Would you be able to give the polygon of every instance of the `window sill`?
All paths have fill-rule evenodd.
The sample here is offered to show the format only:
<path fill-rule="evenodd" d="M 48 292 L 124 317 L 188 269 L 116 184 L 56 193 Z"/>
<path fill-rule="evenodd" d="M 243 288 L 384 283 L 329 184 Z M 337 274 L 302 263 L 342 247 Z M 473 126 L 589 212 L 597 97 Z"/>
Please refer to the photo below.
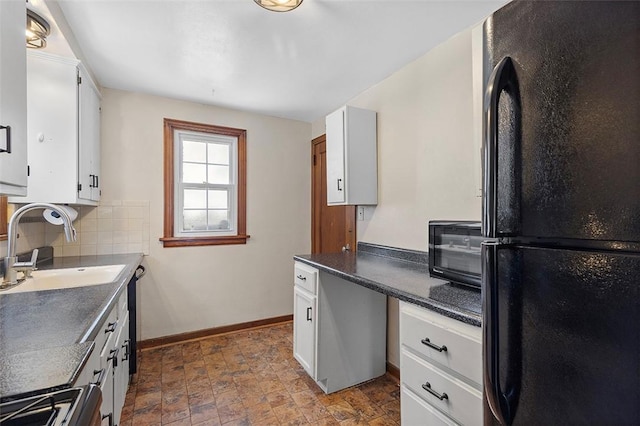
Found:
<path fill-rule="evenodd" d="M 206 236 L 194 237 L 165 237 L 158 239 L 163 243 L 164 247 L 177 247 L 198 246 L 221 245 L 245 244 L 250 237 L 249 235 L 235 235 L 233 236 L 226 236 L 210 237 Z"/>

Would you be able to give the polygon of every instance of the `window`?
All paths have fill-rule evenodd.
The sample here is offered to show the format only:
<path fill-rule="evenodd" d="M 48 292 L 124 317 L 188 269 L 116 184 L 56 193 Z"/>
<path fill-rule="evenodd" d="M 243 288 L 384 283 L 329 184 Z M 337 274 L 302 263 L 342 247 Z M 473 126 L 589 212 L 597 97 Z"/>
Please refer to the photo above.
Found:
<path fill-rule="evenodd" d="M 227 244 L 245 244 L 248 237 L 246 233 L 246 130 L 166 119 L 164 120 L 165 180 L 164 237 L 160 239 L 166 247 Z"/>

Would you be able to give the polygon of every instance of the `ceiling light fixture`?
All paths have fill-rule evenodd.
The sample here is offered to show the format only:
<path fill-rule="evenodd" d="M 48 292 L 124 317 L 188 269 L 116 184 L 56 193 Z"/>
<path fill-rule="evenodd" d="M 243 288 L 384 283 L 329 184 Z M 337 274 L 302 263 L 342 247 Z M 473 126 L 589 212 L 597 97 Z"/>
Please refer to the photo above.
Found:
<path fill-rule="evenodd" d="M 290 11 L 296 8 L 302 4 L 303 0 L 253 0 L 260 6 L 271 11 L 280 12 L 285 12 Z"/>
<path fill-rule="evenodd" d="M 39 49 L 47 46 L 46 38 L 50 33 L 50 26 L 46 20 L 35 12 L 27 8 L 26 31 L 26 42 L 27 48 Z"/>

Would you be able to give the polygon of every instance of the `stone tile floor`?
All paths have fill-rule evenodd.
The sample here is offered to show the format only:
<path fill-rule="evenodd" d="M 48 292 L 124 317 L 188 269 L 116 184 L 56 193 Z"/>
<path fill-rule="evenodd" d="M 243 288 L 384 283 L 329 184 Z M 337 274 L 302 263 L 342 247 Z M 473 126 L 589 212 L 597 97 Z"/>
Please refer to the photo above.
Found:
<path fill-rule="evenodd" d="M 119 426 L 158 425 L 356 425 L 400 425 L 400 395 L 398 382 L 388 374 L 374 380 L 327 396 L 306 373 L 292 355 L 292 322 L 223 335 L 142 351 L 139 361 L 139 369 L 130 386 Z"/>

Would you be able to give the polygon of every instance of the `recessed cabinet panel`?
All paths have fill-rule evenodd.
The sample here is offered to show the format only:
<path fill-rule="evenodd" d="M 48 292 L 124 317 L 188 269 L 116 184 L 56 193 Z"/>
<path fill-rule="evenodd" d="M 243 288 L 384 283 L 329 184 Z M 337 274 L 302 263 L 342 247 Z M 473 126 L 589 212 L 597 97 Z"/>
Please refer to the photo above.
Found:
<path fill-rule="evenodd" d="M 327 184 L 327 200 L 328 204 L 341 204 L 345 202 L 344 169 L 344 145 L 345 141 L 344 126 L 345 110 L 341 109 L 326 117 L 326 134 Z"/>
<path fill-rule="evenodd" d="M 80 63 L 78 69 L 79 84 L 78 88 L 79 94 L 79 149 L 78 174 L 80 185 L 78 197 L 85 200 L 100 201 L 100 129 L 101 117 L 100 94 L 95 86 L 91 81 L 84 67 Z"/>
<path fill-rule="evenodd" d="M 401 418 L 402 424 L 407 426 L 414 425 L 445 426 L 454 426 L 458 424 L 456 423 L 422 400 L 411 391 L 406 386 L 402 385 L 401 390 Z"/>
<path fill-rule="evenodd" d="M 96 205 L 100 195 L 99 188 L 101 184 L 99 167 L 100 137 L 100 95 L 95 85 L 77 60 L 29 50 L 27 57 L 27 111 L 28 119 L 27 142 L 29 161 L 28 194 L 24 199 L 11 199 L 10 202 L 49 202 L 56 203 Z"/>
<path fill-rule="evenodd" d="M 0 173 L 0 195 L 26 195 L 27 189 L 27 151 L 26 140 L 27 136 L 26 75 L 25 22 L 26 11 L 25 2 L 15 1 L 0 1 L 0 127 Z"/>
<path fill-rule="evenodd" d="M 377 145 L 376 112 L 350 106 L 346 106 L 326 116 L 327 175 L 327 201 L 329 205 L 377 205 Z"/>
<path fill-rule="evenodd" d="M 408 305 L 401 313 L 401 320 L 403 325 L 400 338 L 404 345 L 422 356 L 454 371 L 470 379 L 479 385 L 482 381 L 482 348 L 479 334 L 474 336 L 473 332 L 478 333 L 478 328 L 443 316 L 434 312 L 427 312 L 423 309 Z M 447 350 L 440 350 L 445 346 Z"/>
<path fill-rule="evenodd" d="M 316 336 L 315 324 L 316 306 L 316 297 L 312 296 L 302 289 L 297 286 L 294 289 L 294 356 L 310 376 L 315 379 L 315 358 Z"/>
<path fill-rule="evenodd" d="M 401 372 L 403 384 L 424 400 L 453 419 L 465 425 L 482 425 L 482 392 L 462 381 L 446 373 L 420 358 L 406 351 L 402 351 L 401 356 L 402 372 Z"/>

